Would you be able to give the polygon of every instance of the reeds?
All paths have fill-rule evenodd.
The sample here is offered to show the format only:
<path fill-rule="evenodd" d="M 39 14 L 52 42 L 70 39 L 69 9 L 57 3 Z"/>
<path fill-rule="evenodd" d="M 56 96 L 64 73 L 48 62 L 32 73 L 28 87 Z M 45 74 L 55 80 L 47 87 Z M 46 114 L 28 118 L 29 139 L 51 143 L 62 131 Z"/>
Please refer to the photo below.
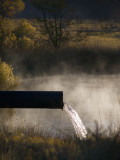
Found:
<path fill-rule="evenodd" d="M 49 159 L 56 160 L 68 160 L 66 159 L 73 160 L 79 160 L 77 159 L 86 160 L 119 160 L 120 156 L 119 157 L 120 149 L 120 139 L 119 130 L 113 134 L 109 132 L 109 135 L 106 135 L 105 132 L 101 132 L 98 126 L 96 124 L 96 130 L 94 133 L 89 130 L 89 133 L 87 139 L 85 139 L 81 140 L 76 137 L 72 138 L 68 136 L 69 137 L 63 138 L 53 138 L 48 135 L 43 135 L 42 133 L 36 132 L 35 133 L 34 128 L 24 128 L 18 129 L 15 131 L 10 132 L 8 128 L 4 129 L 4 133 L 1 129 L 0 134 L 0 159 L 3 160 L 22 160 L 20 159 L 27 160 L 51 160 Z"/>

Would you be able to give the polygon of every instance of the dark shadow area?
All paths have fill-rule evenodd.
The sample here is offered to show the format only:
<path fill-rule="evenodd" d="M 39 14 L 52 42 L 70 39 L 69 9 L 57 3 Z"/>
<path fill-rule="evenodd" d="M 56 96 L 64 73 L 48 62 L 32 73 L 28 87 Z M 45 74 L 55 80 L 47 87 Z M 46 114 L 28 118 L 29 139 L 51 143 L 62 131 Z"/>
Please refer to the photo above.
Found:
<path fill-rule="evenodd" d="M 60 74 L 74 73 L 78 74 L 82 73 L 93 74 L 119 74 L 120 72 L 120 50 L 98 49 L 100 48 L 94 49 L 79 49 L 68 47 L 70 48 L 66 48 L 52 51 L 52 50 L 45 49 L 41 49 L 33 51 L 27 50 L 26 52 L 21 51 L 15 52 L 10 50 L 2 56 L 1 56 L 3 61 L 5 61 L 13 66 L 14 70 L 16 73 L 26 77 L 27 76 L 31 76 L 47 74 L 49 75 Z"/>

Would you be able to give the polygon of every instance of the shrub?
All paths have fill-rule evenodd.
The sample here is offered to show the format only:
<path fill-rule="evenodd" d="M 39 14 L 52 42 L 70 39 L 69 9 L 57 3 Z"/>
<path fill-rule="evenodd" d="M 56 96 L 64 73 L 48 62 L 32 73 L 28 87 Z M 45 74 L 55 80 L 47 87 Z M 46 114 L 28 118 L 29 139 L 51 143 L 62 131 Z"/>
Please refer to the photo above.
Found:
<path fill-rule="evenodd" d="M 15 87 L 18 87 L 20 83 L 19 79 L 15 76 L 13 74 L 13 68 L 5 62 L 0 62 L 0 89 L 1 91 L 6 90 L 13 90 L 17 88 Z"/>
<path fill-rule="evenodd" d="M 23 49 L 27 49 L 34 48 L 34 41 L 31 39 L 25 36 L 22 37 L 24 38 L 19 38 L 18 41 L 18 46 Z"/>
<path fill-rule="evenodd" d="M 13 37 L 13 33 L 15 26 L 12 20 L 10 20 L 6 18 L 4 18 L 4 19 L 0 17 L 0 48 L 3 48 L 4 46 L 4 45 L 8 47 L 9 47 L 8 44 L 9 46 L 11 42 L 10 41 L 12 40 L 11 37 Z M 9 39 L 9 43 L 8 40 L 8 38 Z"/>
<path fill-rule="evenodd" d="M 9 34 L 11 35 L 5 37 L 3 43 L 3 47 L 12 48 L 16 48 L 17 46 L 17 38 L 14 33 Z"/>
<path fill-rule="evenodd" d="M 16 34 L 19 38 L 24 36 L 28 37 L 32 37 L 35 33 L 36 29 L 28 22 L 25 20 L 23 20 L 18 27 L 15 32 Z"/>
<path fill-rule="evenodd" d="M 15 24 L 13 20 L 6 18 L 1 18 L 0 16 L 0 33 L 4 34 L 4 36 L 10 35 L 12 31 L 13 32 L 15 29 Z"/>

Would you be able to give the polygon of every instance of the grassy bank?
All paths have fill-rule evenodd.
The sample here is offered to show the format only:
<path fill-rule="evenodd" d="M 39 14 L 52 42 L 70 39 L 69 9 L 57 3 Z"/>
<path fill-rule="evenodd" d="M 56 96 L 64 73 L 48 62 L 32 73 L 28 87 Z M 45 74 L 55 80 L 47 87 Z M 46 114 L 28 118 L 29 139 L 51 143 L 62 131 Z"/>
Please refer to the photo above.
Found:
<path fill-rule="evenodd" d="M 77 159 L 86 160 L 115 160 L 119 160 L 120 156 L 119 154 L 120 152 L 120 141 L 119 132 L 112 134 L 112 132 L 109 136 L 105 136 L 104 134 L 100 133 L 98 129 L 96 129 L 96 133 L 90 134 L 86 140 L 81 140 L 77 138 L 72 139 L 70 137 L 62 139 L 58 138 L 53 138 L 39 133 L 35 133 L 32 129 L 28 131 L 29 130 L 26 130 L 20 129 L 13 132 L 10 132 L 4 128 L 0 132 L 0 159 L 3 160 L 51 160 L 49 159 L 56 160 L 79 160 Z"/>

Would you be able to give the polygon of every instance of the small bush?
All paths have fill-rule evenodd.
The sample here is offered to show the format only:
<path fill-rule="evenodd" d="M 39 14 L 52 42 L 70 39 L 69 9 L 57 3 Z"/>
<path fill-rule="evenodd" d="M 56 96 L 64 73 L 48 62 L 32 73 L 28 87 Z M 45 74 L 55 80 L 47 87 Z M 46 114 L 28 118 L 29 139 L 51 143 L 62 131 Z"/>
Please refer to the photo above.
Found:
<path fill-rule="evenodd" d="M 19 79 L 15 76 L 13 74 L 13 68 L 5 62 L 0 62 L 0 89 L 1 91 L 6 90 L 13 90 L 17 88 L 15 87 L 18 87 L 20 83 Z"/>
<path fill-rule="evenodd" d="M 27 49 L 34 48 L 34 41 L 31 39 L 25 36 L 22 37 L 24 38 L 19 38 L 18 41 L 18 46 L 23 49 Z"/>
<path fill-rule="evenodd" d="M 18 27 L 15 32 L 17 36 L 18 38 L 19 36 L 19 38 L 24 36 L 28 37 L 32 37 L 35 33 L 36 29 L 28 22 L 25 20 L 23 20 Z"/>
<path fill-rule="evenodd" d="M 12 20 L 11 22 L 9 19 L 5 18 L 4 19 L 0 17 L 0 48 L 8 47 L 10 47 L 8 46 L 12 44 L 9 44 L 13 42 L 10 42 L 12 40 L 11 37 L 13 37 L 13 33 L 15 26 Z M 9 41 L 8 43 L 8 38 L 9 40 Z"/>
<path fill-rule="evenodd" d="M 11 35 L 10 33 L 10 35 L 5 37 L 3 43 L 3 47 L 12 48 L 17 48 L 17 38 L 13 32 Z"/>

